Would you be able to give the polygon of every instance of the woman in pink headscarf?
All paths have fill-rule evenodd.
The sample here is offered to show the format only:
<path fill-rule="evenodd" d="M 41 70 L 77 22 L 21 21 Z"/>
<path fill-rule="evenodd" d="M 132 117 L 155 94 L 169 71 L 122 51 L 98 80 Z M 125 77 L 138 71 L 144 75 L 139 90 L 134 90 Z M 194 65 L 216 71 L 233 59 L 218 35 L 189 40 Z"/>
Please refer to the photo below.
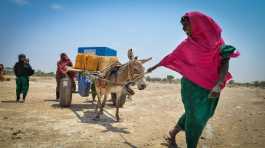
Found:
<path fill-rule="evenodd" d="M 56 100 L 58 100 L 60 96 L 59 92 L 59 88 L 61 79 L 67 76 L 69 76 L 71 78 L 72 82 L 72 91 L 74 92 L 76 88 L 75 85 L 74 76 L 75 78 L 75 74 L 76 73 L 67 71 L 67 66 L 71 66 L 73 65 L 71 61 L 68 57 L 66 53 L 61 53 L 60 55 L 60 59 L 57 63 L 56 80 L 57 85 L 56 88 Z"/>
<path fill-rule="evenodd" d="M 170 132 L 168 137 L 165 138 L 170 146 L 176 146 L 175 137 L 181 131 L 185 131 L 186 135 L 187 148 L 196 148 L 200 136 L 209 118 L 213 116 L 216 107 L 218 102 L 221 90 L 225 85 L 228 80 L 232 78 L 232 77 L 228 70 L 229 61 L 230 57 L 235 57 L 239 56 L 239 52 L 235 52 L 235 48 L 233 46 L 225 44 L 221 36 L 222 31 L 218 24 L 210 17 L 200 12 L 188 12 L 180 19 L 183 26 L 183 30 L 187 33 L 187 38 L 178 45 L 174 51 L 166 56 L 156 65 L 148 69 L 148 72 L 151 72 L 159 66 L 163 66 L 180 73 L 183 77 L 181 80 L 181 95 L 185 110 L 185 113 L 180 118 L 178 122 Z"/>

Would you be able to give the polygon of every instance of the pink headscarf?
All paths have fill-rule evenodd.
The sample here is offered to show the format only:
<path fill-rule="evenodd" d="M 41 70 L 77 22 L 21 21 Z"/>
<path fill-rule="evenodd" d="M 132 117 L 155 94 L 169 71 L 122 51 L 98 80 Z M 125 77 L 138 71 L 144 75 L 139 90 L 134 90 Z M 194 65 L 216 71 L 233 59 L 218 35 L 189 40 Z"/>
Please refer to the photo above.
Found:
<path fill-rule="evenodd" d="M 220 49 L 224 42 L 221 36 L 222 29 L 219 26 L 212 18 L 199 12 L 189 12 L 184 15 L 188 17 L 191 24 L 192 31 L 191 32 L 191 36 L 188 36 L 183 42 L 178 45 L 174 51 L 165 57 L 160 61 L 160 65 L 168 68 L 178 72 L 191 81 L 196 84 L 206 89 L 211 90 L 216 84 L 219 78 L 220 67 L 221 65 L 221 60 Z M 225 81 L 222 87 L 225 87 L 225 82 L 232 78 L 232 76 L 229 72 L 226 76 Z M 235 53 L 230 56 L 234 57 L 238 56 L 238 53 Z"/>
<path fill-rule="evenodd" d="M 57 63 L 57 65 L 56 78 L 60 78 L 64 76 L 65 76 L 65 72 L 67 71 L 67 66 L 71 66 L 73 65 L 71 61 L 65 53 L 62 53 L 60 57 L 61 57 L 60 59 Z M 73 72 L 69 72 L 67 73 L 73 80 L 75 76 L 75 73 Z"/>

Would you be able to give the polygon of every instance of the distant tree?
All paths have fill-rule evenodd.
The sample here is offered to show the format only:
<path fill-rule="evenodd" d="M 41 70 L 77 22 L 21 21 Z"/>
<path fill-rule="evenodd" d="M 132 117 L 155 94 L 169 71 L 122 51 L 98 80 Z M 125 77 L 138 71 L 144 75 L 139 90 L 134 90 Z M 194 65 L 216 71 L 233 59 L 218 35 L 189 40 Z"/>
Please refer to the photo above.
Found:
<path fill-rule="evenodd" d="M 55 76 L 55 73 L 54 72 L 50 72 L 46 74 L 49 76 Z"/>
<path fill-rule="evenodd" d="M 40 70 L 36 70 L 35 72 L 35 76 L 43 76 L 44 72 L 43 72 Z"/>
<path fill-rule="evenodd" d="M 180 79 L 175 79 L 176 84 L 177 83 L 180 83 Z"/>
<path fill-rule="evenodd" d="M 44 72 L 40 70 L 35 71 L 35 74 L 33 75 L 38 76 L 53 76 L 51 77 L 55 76 L 55 73 L 53 72 Z"/>
<path fill-rule="evenodd" d="M 164 82 L 168 82 L 168 79 L 166 78 L 162 78 L 161 81 Z"/>
<path fill-rule="evenodd" d="M 175 77 L 171 75 L 167 75 L 167 79 L 169 83 L 172 83 L 172 81 L 174 78 Z"/>
<path fill-rule="evenodd" d="M 145 80 L 150 82 L 151 81 L 151 77 L 149 76 L 148 76 L 145 78 L 147 79 Z"/>
<path fill-rule="evenodd" d="M 251 84 L 253 84 L 253 86 L 263 88 L 265 88 L 265 81 L 255 81 Z"/>
<path fill-rule="evenodd" d="M 13 75 L 14 74 L 13 69 L 14 68 L 9 67 L 5 67 L 4 69 L 4 73 L 8 75 Z"/>
<path fill-rule="evenodd" d="M 166 76 L 168 77 L 162 78 L 158 77 L 154 77 L 146 76 L 146 81 L 152 82 L 156 82 L 171 83 L 178 83 L 181 81 L 179 79 L 175 79 L 174 76 L 170 75 Z"/>
<path fill-rule="evenodd" d="M 159 82 L 161 81 L 161 78 L 155 77 L 150 79 L 152 80 L 150 81 L 154 81 Z"/>
<path fill-rule="evenodd" d="M 236 81 L 232 80 L 228 83 L 232 85 L 236 83 L 234 82 Z"/>
<path fill-rule="evenodd" d="M 34 74 L 34 76 L 51 76 L 51 77 L 55 76 L 55 73 L 53 72 L 44 72 L 40 70 L 36 70 Z M 4 74 L 7 75 L 14 75 L 14 72 L 12 67 L 5 67 L 4 70 Z"/>
<path fill-rule="evenodd" d="M 263 88 L 265 88 L 265 81 L 260 81 L 259 86 Z"/>
<path fill-rule="evenodd" d="M 244 83 L 244 84 L 246 87 L 250 87 L 251 85 L 251 83 L 247 82 L 248 83 Z"/>
<path fill-rule="evenodd" d="M 257 87 L 259 86 L 259 81 L 254 81 L 253 84 L 256 88 Z"/>

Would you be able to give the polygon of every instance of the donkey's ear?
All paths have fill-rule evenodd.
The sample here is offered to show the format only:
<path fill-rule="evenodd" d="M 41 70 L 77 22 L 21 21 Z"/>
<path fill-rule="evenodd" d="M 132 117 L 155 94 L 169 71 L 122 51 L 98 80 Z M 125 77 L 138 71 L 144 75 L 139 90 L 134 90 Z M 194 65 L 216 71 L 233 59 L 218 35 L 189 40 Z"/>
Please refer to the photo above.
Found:
<path fill-rule="evenodd" d="M 132 49 L 129 49 L 128 52 L 128 59 L 130 60 L 134 60 L 134 55 Z"/>
<path fill-rule="evenodd" d="M 152 58 L 151 56 L 150 58 L 139 60 L 142 64 L 143 64 L 151 60 Z"/>

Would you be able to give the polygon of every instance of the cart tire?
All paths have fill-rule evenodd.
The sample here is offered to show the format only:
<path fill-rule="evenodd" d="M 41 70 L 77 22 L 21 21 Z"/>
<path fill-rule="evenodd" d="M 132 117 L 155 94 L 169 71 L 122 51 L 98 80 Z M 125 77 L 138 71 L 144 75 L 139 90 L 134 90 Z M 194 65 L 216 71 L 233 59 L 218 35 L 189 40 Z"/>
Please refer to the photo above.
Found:
<path fill-rule="evenodd" d="M 119 107 L 123 107 L 126 101 L 127 95 L 126 94 L 122 94 L 120 99 L 119 106 Z M 116 93 L 111 93 L 111 99 L 114 106 L 116 106 L 116 100 L 117 98 Z"/>

